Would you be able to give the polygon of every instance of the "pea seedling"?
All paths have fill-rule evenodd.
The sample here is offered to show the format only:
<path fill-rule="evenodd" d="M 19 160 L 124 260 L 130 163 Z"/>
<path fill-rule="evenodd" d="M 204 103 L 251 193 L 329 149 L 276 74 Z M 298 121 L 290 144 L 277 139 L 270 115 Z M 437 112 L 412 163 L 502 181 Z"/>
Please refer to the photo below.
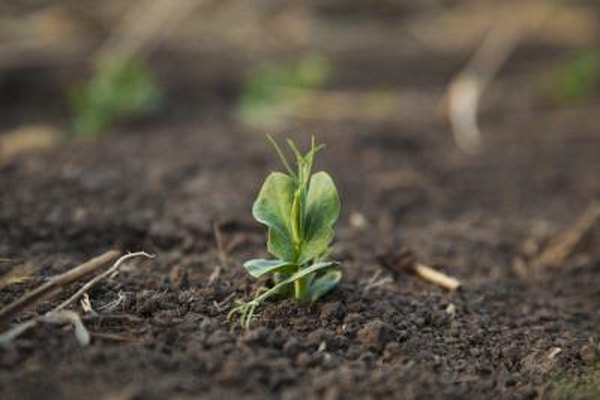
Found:
<path fill-rule="evenodd" d="M 296 159 L 297 171 L 293 170 L 285 155 L 274 139 L 268 136 L 288 173 L 272 172 L 266 179 L 252 209 L 254 219 L 268 227 L 267 250 L 276 259 L 253 259 L 244 263 L 244 268 L 253 278 L 272 277 L 273 284 L 271 288 L 261 287 L 250 302 L 239 302 L 229 313 L 229 317 L 240 313 L 241 325 L 248 328 L 254 316 L 256 308 L 265 300 L 274 296 L 285 298 L 290 297 L 303 304 L 314 302 L 337 285 L 341 278 L 341 272 L 338 268 L 339 263 L 328 259 L 330 245 L 334 237 L 333 225 L 338 218 L 340 210 L 340 201 L 334 182 L 328 173 L 323 171 L 312 174 L 314 156 L 324 146 L 316 144 L 313 136 L 310 150 L 303 156 L 293 141 L 288 140 L 288 144 Z"/>

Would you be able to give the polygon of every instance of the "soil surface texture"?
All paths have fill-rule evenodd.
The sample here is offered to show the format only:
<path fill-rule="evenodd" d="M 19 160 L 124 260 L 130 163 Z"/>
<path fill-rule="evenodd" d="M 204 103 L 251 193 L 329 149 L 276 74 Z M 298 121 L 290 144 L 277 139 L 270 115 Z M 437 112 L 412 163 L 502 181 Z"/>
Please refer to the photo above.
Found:
<path fill-rule="evenodd" d="M 600 323 L 600 257 L 588 246 L 566 265 L 529 274 L 516 273 L 513 263 L 570 226 L 600 192 L 597 163 L 600 138 L 549 131 L 544 136 L 519 129 L 499 129 L 489 139 L 494 150 L 473 158 L 463 158 L 449 138 L 432 129 L 431 134 L 405 132 L 395 125 L 320 124 L 320 140 L 331 145 L 322 153 L 317 167 L 329 170 L 337 181 L 344 207 L 332 256 L 342 262 L 344 276 L 341 285 L 313 306 L 300 306 L 291 301 L 265 303 L 249 331 L 242 330 L 225 317 L 235 298 L 248 298 L 257 285 L 243 270 L 240 263 L 251 257 L 265 256 L 265 230 L 251 219 L 250 206 L 267 171 L 279 168 L 265 140 L 236 128 L 208 122 L 180 126 L 175 130 L 159 125 L 135 133 L 107 136 L 92 143 L 71 141 L 46 153 L 17 160 L 1 168 L 0 253 L 16 258 L 31 271 L 26 278 L 2 288 L 0 302 L 5 305 L 45 280 L 111 248 L 155 253 L 156 259 L 132 264 L 88 293 L 94 308 L 113 307 L 83 321 L 93 336 L 90 347 L 80 348 L 70 329 L 42 324 L 15 341 L 13 349 L 0 351 L 0 397 L 4 399 L 114 398 L 135 399 L 182 398 L 282 398 L 286 399 L 415 398 L 534 398 L 549 395 L 549 385 L 564 375 L 583 371 L 590 365 L 589 348 Z M 458 278 L 463 287 L 451 294 L 400 268 L 407 256 Z M 74 290 L 68 287 L 59 297 L 37 304 L 36 312 L 46 311 Z M 1 266 L 4 274 L 17 268 L 16 263 Z"/>

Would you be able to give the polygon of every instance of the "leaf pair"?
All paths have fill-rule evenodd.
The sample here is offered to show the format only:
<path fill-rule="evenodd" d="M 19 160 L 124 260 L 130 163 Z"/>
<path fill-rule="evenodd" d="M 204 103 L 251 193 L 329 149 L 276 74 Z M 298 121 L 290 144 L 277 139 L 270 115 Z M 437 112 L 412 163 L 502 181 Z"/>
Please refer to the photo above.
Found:
<path fill-rule="evenodd" d="M 325 172 L 321 171 L 310 176 L 312 164 L 312 159 L 317 148 L 313 148 L 305 157 L 298 156 L 298 175 L 289 175 L 279 172 L 273 172 L 267 178 L 253 207 L 254 218 L 268 227 L 268 251 L 274 256 L 281 260 L 298 264 L 303 264 L 320 257 L 327 251 L 334 237 L 333 225 L 339 216 L 340 208 L 340 201 L 333 179 Z"/>

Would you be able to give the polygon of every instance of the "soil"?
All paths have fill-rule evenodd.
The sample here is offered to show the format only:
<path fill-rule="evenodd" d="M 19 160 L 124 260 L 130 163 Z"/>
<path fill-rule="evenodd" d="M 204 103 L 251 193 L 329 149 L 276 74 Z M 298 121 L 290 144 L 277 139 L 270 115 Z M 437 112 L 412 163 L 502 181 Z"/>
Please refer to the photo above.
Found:
<path fill-rule="evenodd" d="M 317 163 L 335 177 L 344 204 L 332 256 L 341 262 L 344 275 L 340 286 L 312 306 L 299 306 L 292 301 L 266 302 L 248 332 L 225 318 L 235 298 L 248 298 L 259 285 L 245 273 L 240 264 L 251 257 L 266 256 L 264 229 L 251 219 L 250 206 L 267 172 L 281 167 L 262 135 L 240 127 L 222 113 L 166 114 L 149 123 L 129 125 L 96 140 L 70 140 L 44 153 L 24 156 L 0 167 L 0 255 L 18 260 L 0 265 L 1 275 L 23 268 L 29 275 L 1 289 L 0 304 L 4 306 L 41 282 L 111 248 L 155 253 L 156 259 L 129 266 L 88 293 L 95 309 L 120 299 L 114 309 L 83 319 L 93 338 L 90 347 L 81 348 L 68 328 L 40 325 L 15 341 L 14 349 L 0 349 L 0 399 L 191 399 L 380 399 L 384 398 L 453 399 L 476 398 L 530 399 L 555 397 L 554 384 L 564 377 L 584 374 L 596 362 L 593 350 L 600 325 L 600 261 L 598 234 L 560 267 L 524 274 L 514 269 L 514 259 L 534 254 L 556 235 L 568 230 L 588 206 L 600 198 L 598 115 L 585 119 L 566 113 L 500 113 L 486 115 L 484 126 L 486 149 L 478 156 L 466 156 L 457 151 L 448 128 L 432 119 L 418 124 L 399 121 L 302 121 L 284 133 L 306 143 L 311 132 L 328 145 Z M 460 279 L 463 288 L 450 293 L 394 266 L 409 251 L 415 259 Z M 424 70 L 412 89 L 427 91 L 426 82 L 446 80 L 456 67 L 438 65 L 430 80 Z M 15 322 L 51 308 L 75 289 L 71 287 L 20 316 Z M 362 63 L 341 72 L 359 88 Z M 376 73 L 363 78 L 374 87 L 381 84 Z"/>
<path fill-rule="evenodd" d="M 340 287 L 312 306 L 303 308 L 291 301 L 264 304 L 251 330 L 245 332 L 225 319 L 233 297 L 247 297 L 256 285 L 239 266 L 246 258 L 264 255 L 264 230 L 252 220 L 248 209 L 266 172 L 278 165 L 265 142 L 232 126 L 195 124 L 172 131 L 163 126 L 136 133 L 108 136 L 93 142 L 70 142 L 46 154 L 24 158 L 2 168 L 1 225 L 0 253 L 20 258 L 35 267 L 34 279 L 2 289 L 1 300 L 4 305 L 46 278 L 113 247 L 154 252 L 158 258 L 128 269 L 90 292 L 93 306 L 109 303 L 122 295 L 122 303 L 108 315 L 87 321 L 88 330 L 99 335 L 88 348 L 80 348 L 69 330 L 42 326 L 16 341 L 16 349 L 1 352 L 0 386 L 3 399 L 72 398 L 101 395 L 107 398 L 395 398 L 399 395 L 408 398 L 536 398 L 556 374 L 586 367 L 582 354 L 600 324 L 598 257 L 581 258 L 575 265 L 540 274 L 525 283 L 510 267 L 526 238 L 542 241 L 578 216 L 583 207 L 600 193 L 596 166 L 600 140 L 569 135 L 504 134 L 491 137 L 495 151 L 467 161 L 459 157 L 448 136 L 404 133 L 394 126 L 329 126 L 319 138 L 330 145 L 319 162 L 337 178 L 344 206 L 333 256 L 343 263 L 344 278 Z M 451 294 L 410 274 L 389 270 L 389 261 L 409 248 L 414 257 L 460 278 L 463 289 Z M 222 252 L 216 247 L 215 228 L 222 234 Z M 46 310 L 58 299 L 39 304 L 38 311 Z M 356 224 L 356 212 L 364 215 L 365 224 Z M 377 272 L 383 281 L 379 286 L 371 279 Z M 562 351 L 549 358 L 555 347 Z M 102 337 L 114 333 L 118 340 Z"/>

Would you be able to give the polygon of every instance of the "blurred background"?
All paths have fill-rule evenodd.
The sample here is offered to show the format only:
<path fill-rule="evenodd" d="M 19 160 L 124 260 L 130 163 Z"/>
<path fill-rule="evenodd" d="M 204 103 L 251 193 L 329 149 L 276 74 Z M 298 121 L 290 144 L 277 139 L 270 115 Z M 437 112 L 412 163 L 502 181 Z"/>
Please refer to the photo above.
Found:
<path fill-rule="evenodd" d="M 153 0 L 86 2 L 74 0 L 4 0 L 0 5 L 0 156 L 6 160 L 22 152 L 52 146 L 61 140 L 130 132 L 161 123 L 175 131 L 180 123 L 217 121 L 249 131 L 277 133 L 320 128 L 342 123 L 390 126 L 409 132 L 433 131 L 452 141 L 465 155 L 481 153 L 490 134 L 486 127 L 508 121 L 527 122 L 543 130 L 577 123 L 588 134 L 600 127 L 600 44 L 599 3 L 595 1 L 369 0 L 309 0 L 305 1 L 245 0 Z"/>

